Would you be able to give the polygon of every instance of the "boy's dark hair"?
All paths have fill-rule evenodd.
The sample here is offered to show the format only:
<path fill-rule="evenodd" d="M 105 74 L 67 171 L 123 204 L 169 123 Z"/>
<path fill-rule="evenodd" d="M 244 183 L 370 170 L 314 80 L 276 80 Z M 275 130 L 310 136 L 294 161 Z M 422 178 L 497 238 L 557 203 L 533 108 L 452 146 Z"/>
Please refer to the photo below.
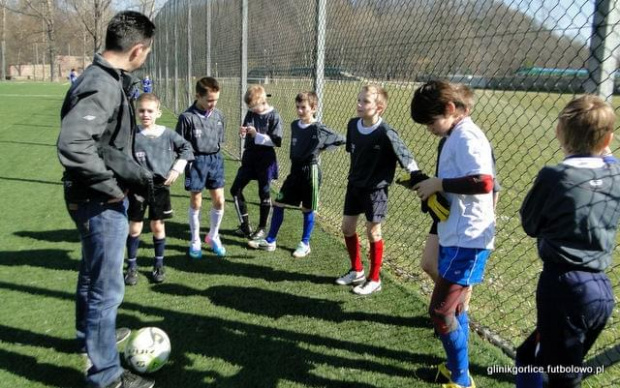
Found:
<path fill-rule="evenodd" d="M 313 109 L 316 109 L 318 105 L 318 98 L 315 92 L 310 91 L 308 92 L 302 92 L 298 94 L 295 98 L 295 103 L 300 103 L 307 102 L 309 106 Z"/>
<path fill-rule="evenodd" d="M 137 44 L 142 44 L 150 46 L 155 32 L 155 26 L 149 18 L 139 12 L 131 11 L 124 11 L 116 14 L 110 21 L 107 27 L 105 42 L 105 51 L 127 52 Z"/>
<path fill-rule="evenodd" d="M 201 96 L 205 96 L 209 91 L 214 92 L 220 92 L 220 87 L 219 83 L 215 78 L 211 77 L 203 77 L 197 81 L 196 86 L 196 93 Z"/>
<path fill-rule="evenodd" d="M 437 116 L 441 116 L 445 115 L 448 103 L 452 102 L 458 110 L 468 113 L 473 107 L 473 93 L 467 86 L 460 84 L 452 84 L 446 81 L 434 80 L 426 83 L 415 90 L 411 103 L 411 118 L 417 123 L 425 125 L 431 124 Z"/>
<path fill-rule="evenodd" d="M 604 148 L 602 142 L 608 134 L 613 132 L 616 117 L 613 108 L 601 98 L 593 95 L 585 95 L 571 101 L 561 112 L 558 119 L 558 129 L 559 139 L 564 149 L 569 153 L 587 155 L 600 151 Z"/>

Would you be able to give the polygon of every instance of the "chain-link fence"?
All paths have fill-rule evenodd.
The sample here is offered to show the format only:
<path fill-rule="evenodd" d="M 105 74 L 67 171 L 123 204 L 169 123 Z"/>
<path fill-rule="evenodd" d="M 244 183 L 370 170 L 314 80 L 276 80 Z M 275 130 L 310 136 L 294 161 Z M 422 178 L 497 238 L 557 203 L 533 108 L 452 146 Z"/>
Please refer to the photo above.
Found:
<path fill-rule="evenodd" d="M 347 121 L 355 115 L 356 97 L 361 85 L 370 82 L 383 84 L 390 95 L 385 119 L 399 132 L 425 172 L 434 172 L 438 139 L 410 120 L 408 111 L 413 89 L 428 78 L 440 78 L 468 84 L 475 89 L 476 101 L 472 118 L 485 131 L 494 148 L 502 189 L 497 210 L 497 246 L 487 267 L 485 282 L 475 290 L 472 314 L 477 329 L 510 353 L 535 326 L 534 290 L 541 267 L 533 241 L 521 229 L 518 208 L 542 165 L 556 163 L 563 158 L 553 132 L 558 111 L 577 93 L 596 92 L 612 100 L 611 94 L 617 89 L 616 66 L 618 20 L 615 1 L 565 0 L 444 0 L 280 0 L 276 1 L 220 0 L 169 0 L 156 19 L 158 33 L 147 71 L 155 81 L 155 89 L 167 107 L 180 114 L 193 100 L 195 79 L 208 75 L 217 77 L 223 88 L 218 106 L 228 117 L 226 149 L 233 155 L 240 154 L 237 132 L 244 110 L 241 96 L 249 83 L 263 83 L 285 122 L 295 120 L 294 97 L 299 91 L 316 90 L 321 99 L 320 119 L 330 127 L 344 134 Z M 424 294 L 432 287 L 418 265 L 431 218 L 421 213 L 416 197 L 398 186 L 390 190 L 390 212 L 384 227 L 386 265 L 408 282 L 414 282 Z M 322 155 L 323 182 L 319 214 L 324 226 L 340 225 L 349 159 L 343 149 Z M 588 363 L 607 366 L 606 373 L 588 378 L 595 386 L 617 386 L 620 382 L 620 371 L 613 366 L 620 358 L 620 313 L 615 309 L 608 326 L 588 355 Z M 287 139 L 277 153 L 283 174 L 289 171 Z M 620 264 L 616 263 L 609 271 L 616 295 L 620 295 Z"/>

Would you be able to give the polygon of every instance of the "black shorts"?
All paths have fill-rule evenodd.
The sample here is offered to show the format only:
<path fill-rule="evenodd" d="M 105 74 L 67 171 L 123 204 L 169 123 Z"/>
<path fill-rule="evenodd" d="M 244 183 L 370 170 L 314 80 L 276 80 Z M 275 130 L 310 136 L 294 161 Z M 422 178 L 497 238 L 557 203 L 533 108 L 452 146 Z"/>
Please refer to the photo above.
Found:
<path fill-rule="evenodd" d="M 299 167 L 295 166 L 291 168 L 291 172 L 286 178 L 276 198 L 277 202 L 293 206 L 299 206 L 301 204 L 304 208 L 318 211 L 319 193 L 321 178 L 321 172 L 318 164 L 307 164 Z"/>
<path fill-rule="evenodd" d="M 344 209 L 343 214 L 347 216 L 355 216 L 364 213 L 368 222 L 379 223 L 385 219 L 388 209 L 388 187 L 370 190 L 357 188 L 348 186 L 346 191 Z"/>
<path fill-rule="evenodd" d="M 137 222 L 142 222 L 147 208 L 149 209 L 149 220 L 161 220 L 168 219 L 173 217 L 173 211 L 171 207 L 170 194 L 169 186 L 160 185 L 155 186 L 153 203 L 149 203 L 148 201 L 141 201 L 133 194 L 129 195 L 128 217 L 130 221 Z"/>

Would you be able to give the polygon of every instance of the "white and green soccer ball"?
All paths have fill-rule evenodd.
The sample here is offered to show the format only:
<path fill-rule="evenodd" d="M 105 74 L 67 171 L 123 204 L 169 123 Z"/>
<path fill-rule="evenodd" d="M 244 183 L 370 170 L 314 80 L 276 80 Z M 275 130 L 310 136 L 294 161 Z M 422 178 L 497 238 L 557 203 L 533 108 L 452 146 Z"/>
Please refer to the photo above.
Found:
<path fill-rule="evenodd" d="M 139 373 L 152 373 L 160 369 L 168 360 L 171 350 L 171 344 L 168 335 L 162 330 L 156 327 L 146 327 L 139 330 L 132 332 L 126 343 L 124 354 L 125 359 L 130 368 Z"/>

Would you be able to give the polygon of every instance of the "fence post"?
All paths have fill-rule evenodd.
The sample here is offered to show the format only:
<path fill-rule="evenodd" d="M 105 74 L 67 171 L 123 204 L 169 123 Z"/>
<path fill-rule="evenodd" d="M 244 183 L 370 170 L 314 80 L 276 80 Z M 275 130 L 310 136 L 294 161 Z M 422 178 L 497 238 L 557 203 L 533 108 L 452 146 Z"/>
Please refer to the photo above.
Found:
<path fill-rule="evenodd" d="M 166 9 L 165 19 L 166 17 L 165 30 L 165 50 L 166 54 L 165 63 L 165 71 L 164 69 L 165 77 L 165 93 L 166 103 L 168 104 L 170 103 L 169 88 L 169 80 L 170 76 L 169 67 L 169 59 L 170 61 L 169 54 L 170 50 L 169 49 L 169 28 L 170 30 L 169 21 L 169 17 L 170 11 Z"/>
<path fill-rule="evenodd" d="M 206 52 L 207 69 L 206 67 L 207 76 L 211 76 L 211 23 L 212 13 L 211 15 L 212 7 L 212 0 L 207 0 L 206 8 L 207 6 L 206 15 L 206 47 L 207 53 Z"/>
<path fill-rule="evenodd" d="M 326 32 L 326 0 L 317 0 L 316 7 L 316 39 L 315 46 L 316 50 L 314 84 L 314 90 L 317 95 L 318 99 L 317 113 L 316 114 L 317 120 L 321 121 L 322 116 L 324 77 L 325 38 Z"/>
<path fill-rule="evenodd" d="M 247 74 L 248 70 L 247 55 L 248 24 L 248 0 L 241 0 L 242 25 L 241 46 L 241 55 L 240 94 L 241 95 L 240 102 L 241 122 L 243 121 L 246 112 L 243 98 L 245 91 L 247 88 Z M 240 137 L 239 144 L 239 157 L 241 158 L 243 153 L 244 139 Z"/>
<path fill-rule="evenodd" d="M 178 33 L 178 18 L 177 7 L 178 3 L 175 1 L 174 6 L 175 10 L 174 11 L 175 18 L 174 27 L 174 91 L 173 89 L 174 111 L 175 113 L 179 113 L 178 89 L 179 89 L 178 81 L 179 73 L 178 69 L 179 65 L 178 56 L 178 48 L 179 44 Z"/>
<path fill-rule="evenodd" d="M 186 92 L 188 101 L 186 105 L 190 105 L 193 101 L 192 94 L 192 11 L 191 13 L 192 6 L 191 1 L 187 0 L 188 11 L 187 14 L 188 19 L 187 26 L 187 43 L 188 47 L 187 52 L 187 71 Z"/>
<path fill-rule="evenodd" d="M 590 56 L 587 63 L 589 73 L 589 77 L 585 85 L 585 91 L 588 93 L 596 94 L 610 102 L 613 94 L 615 77 L 616 64 L 616 60 L 613 53 L 617 46 L 618 41 L 612 27 L 615 26 L 618 19 L 616 10 L 617 0 L 596 0 L 593 18 L 592 31 L 590 42 Z"/>

